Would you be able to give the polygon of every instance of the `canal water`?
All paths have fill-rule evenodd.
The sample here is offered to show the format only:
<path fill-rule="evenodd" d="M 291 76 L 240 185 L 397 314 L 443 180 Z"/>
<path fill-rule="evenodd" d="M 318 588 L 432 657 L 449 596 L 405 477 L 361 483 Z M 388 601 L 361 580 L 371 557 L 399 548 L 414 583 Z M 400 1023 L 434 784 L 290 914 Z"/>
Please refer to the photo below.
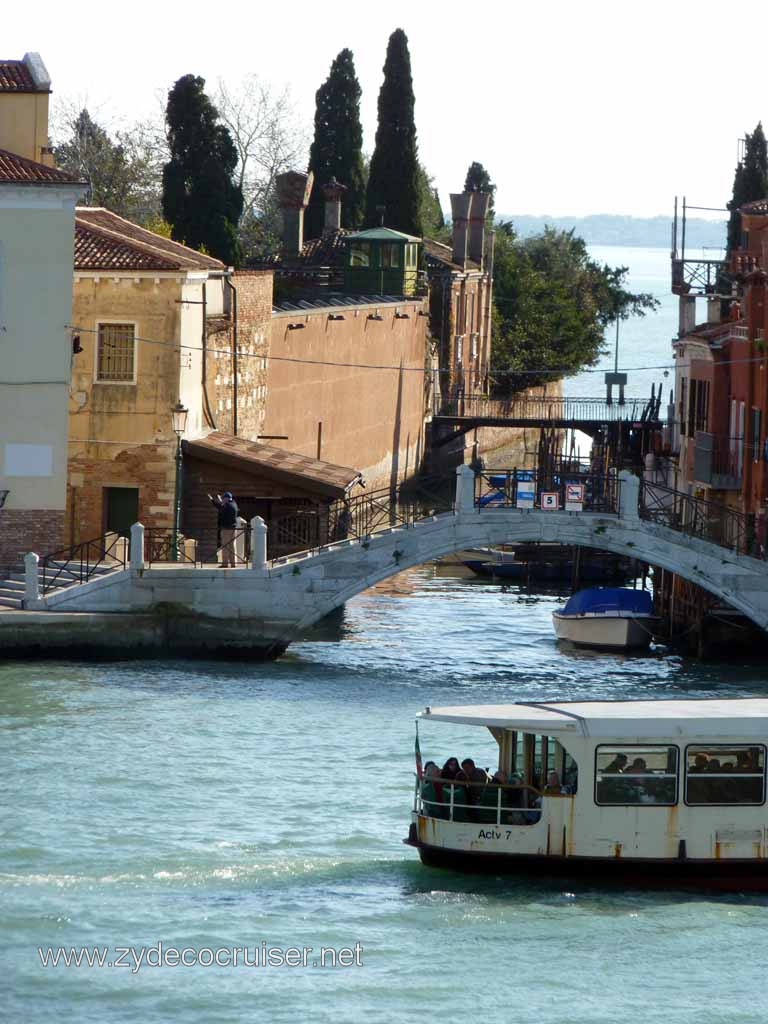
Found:
<path fill-rule="evenodd" d="M 575 653 L 555 643 L 550 622 L 557 595 L 534 595 L 469 577 L 463 567 L 449 565 L 411 570 L 349 602 L 342 613 L 273 664 L 186 662 L 1 664 L 0 669 L 0 780 L 3 796 L 0 890 L 2 925 L 1 1018 L 15 1022 L 74 1021 L 80 1024 L 213 1024 L 217 1022 L 486 1022 L 715 1024 L 764 1021 L 767 897 L 625 892 L 576 882 L 469 877 L 421 866 L 414 851 L 404 845 L 412 793 L 414 713 L 425 706 L 553 698 L 768 695 L 768 670 L 748 664 L 700 664 L 656 651 L 642 657 Z M 151 947 L 179 948 L 257 947 L 361 947 L 359 967 L 293 967 L 198 966 L 42 968 L 37 947 L 96 947 Z M 482 730 L 422 727 L 423 757 L 472 756 L 482 765 L 493 764 L 495 743 Z"/>

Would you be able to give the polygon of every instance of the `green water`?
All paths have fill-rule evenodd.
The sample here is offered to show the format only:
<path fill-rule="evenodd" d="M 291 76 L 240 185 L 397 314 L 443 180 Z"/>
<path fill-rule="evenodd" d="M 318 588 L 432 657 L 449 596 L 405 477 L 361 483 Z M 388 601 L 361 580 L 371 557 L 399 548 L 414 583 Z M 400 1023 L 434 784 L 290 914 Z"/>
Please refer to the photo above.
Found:
<path fill-rule="evenodd" d="M 236 1021 L 293 1022 L 501 1021 L 714 1024 L 764 1021 L 766 897 L 624 892 L 569 882 L 474 878 L 423 867 L 401 840 L 407 831 L 413 772 L 413 714 L 425 705 L 600 696 L 669 697 L 768 693 L 768 671 L 757 665 L 699 665 L 659 653 L 630 657 L 571 653 L 555 644 L 550 624 L 555 597 L 536 598 L 424 566 L 350 602 L 342 617 L 274 663 L 7 664 L 0 666 L 0 780 L 4 797 L 0 862 L 2 953 L 0 1018 L 20 1022 L 52 1021 L 205 1024 Z M 159 940 L 167 947 L 361 947 L 362 967 L 282 967 L 41 967 L 37 946 L 155 947 Z M 471 756 L 491 764 L 495 743 L 479 731 L 434 726 L 421 730 L 424 757 Z"/>

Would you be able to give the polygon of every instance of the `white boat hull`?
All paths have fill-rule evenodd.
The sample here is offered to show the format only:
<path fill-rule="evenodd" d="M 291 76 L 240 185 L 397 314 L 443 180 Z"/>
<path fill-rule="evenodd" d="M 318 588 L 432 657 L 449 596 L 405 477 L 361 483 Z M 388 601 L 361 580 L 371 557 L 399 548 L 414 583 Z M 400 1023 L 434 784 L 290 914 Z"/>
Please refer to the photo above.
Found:
<path fill-rule="evenodd" d="M 567 640 L 578 646 L 623 650 L 644 648 L 649 645 L 653 632 L 659 621 L 658 617 L 638 615 L 630 612 L 593 613 L 567 615 L 555 610 L 553 614 L 554 627 L 558 639 Z"/>

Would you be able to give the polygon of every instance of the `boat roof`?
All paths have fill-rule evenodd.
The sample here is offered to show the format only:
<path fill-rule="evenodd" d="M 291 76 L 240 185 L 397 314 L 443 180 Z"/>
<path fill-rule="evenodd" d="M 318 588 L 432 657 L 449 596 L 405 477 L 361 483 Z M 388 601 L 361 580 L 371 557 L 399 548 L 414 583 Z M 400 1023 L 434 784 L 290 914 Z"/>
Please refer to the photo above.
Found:
<path fill-rule="evenodd" d="M 768 739 L 768 698 L 735 698 L 729 699 L 578 701 L 530 702 L 493 705 L 476 705 L 427 708 L 416 716 L 422 721 L 433 720 L 459 724 L 512 729 L 549 734 L 566 733 L 615 738 L 640 737 L 644 739 L 701 736 L 739 737 Z"/>

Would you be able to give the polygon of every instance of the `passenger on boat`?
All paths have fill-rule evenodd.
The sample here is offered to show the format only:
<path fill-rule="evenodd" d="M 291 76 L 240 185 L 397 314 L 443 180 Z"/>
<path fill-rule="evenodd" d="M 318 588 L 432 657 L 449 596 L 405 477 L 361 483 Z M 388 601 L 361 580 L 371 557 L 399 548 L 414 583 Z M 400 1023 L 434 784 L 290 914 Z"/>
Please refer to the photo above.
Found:
<path fill-rule="evenodd" d="M 480 784 L 486 783 L 488 779 L 487 773 L 482 769 L 477 768 L 473 759 L 465 758 L 461 763 L 461 769 L 456 778 L 456 782 L 472 783 L 466 787 L 466 803 L 470 805 L 469 820 L 480 820 L 474 812 L 474 807 L 480 803 L 483 790 Z"/>
<path fill-rule="evenodd" d="M 447 759 L 442 768 L 441 773 L 442 779 L 449 780 L 455 779 L 460 770 L 459 760 L 453 756 Z"/>
<path fill-rule="evenodd" d="M 562 788 L 559 775 L 558 775 L 557 771 L 550 771 L 547 778 L 547 784 L 544 790 L 545 795 L 560 795 L 562 792 Z"/>
<path fill-rule="evenodd" d="M 639 757 L 634 759 L 631 766 L 625 770 L 625 774 L 637 774 L 646 773 L 647 769 L 647 764 L 644 758 Z"/>
<path fill-rule="evenodd" d="M 441 776 L 440 770 L 435 762 L 429 760 L 424 767 L 424 775 L 421 785 L 422 808 L 425 814 L 430 817 L 444 819 L 448 817 L 448 811 L 444 802 L 443 788 L 439 780 Z"/>
<path fill-rule="evenodd" d="M 621 773 L 625 771 L 628 763 L 628 756 L 622 753 L 618 753 L 613 760 L 603 771 L 604 774 L 609 773 Z"/>
<path fill-rule="evenodd" d="M 503 820 L 504 809 L 507 805 L 507 791 L 502 789 L 499 798 L 499 788 L 507 784 L 507 775 L 501 770 L 497 770 L 492 777 L 487 785 L 480 791 L 479 806 L 476 812 L 481 823 L 497 823 L 497 812 L 502 814 L 499 820 Z"/>
<path fill-rule="evenodd" d="M 694 765 L 688 771 L 704 771 L 707 769 L 708 761 L 708 754 L 700 752 L 695 755 Z"/>

